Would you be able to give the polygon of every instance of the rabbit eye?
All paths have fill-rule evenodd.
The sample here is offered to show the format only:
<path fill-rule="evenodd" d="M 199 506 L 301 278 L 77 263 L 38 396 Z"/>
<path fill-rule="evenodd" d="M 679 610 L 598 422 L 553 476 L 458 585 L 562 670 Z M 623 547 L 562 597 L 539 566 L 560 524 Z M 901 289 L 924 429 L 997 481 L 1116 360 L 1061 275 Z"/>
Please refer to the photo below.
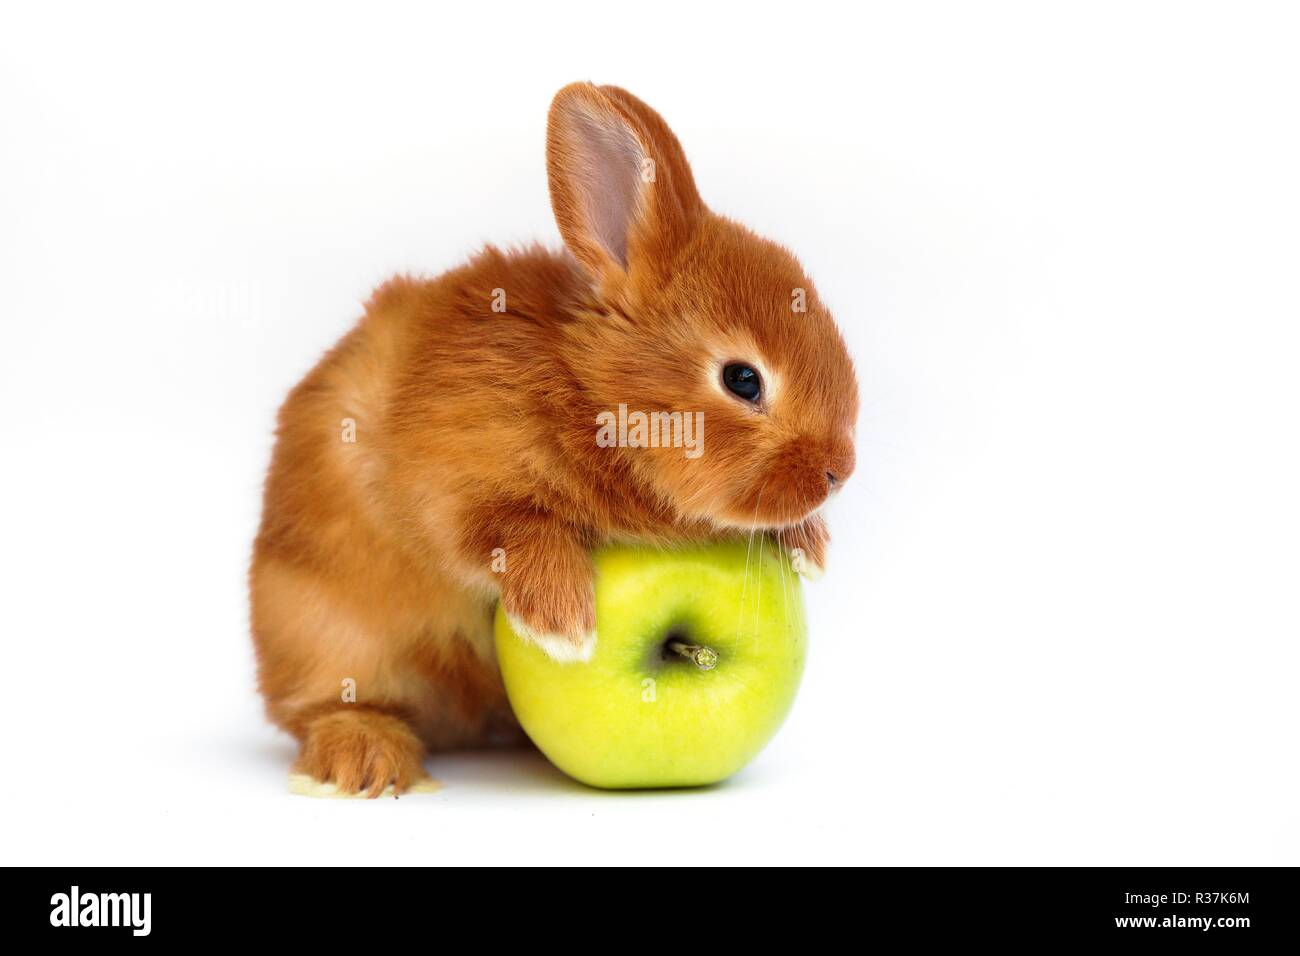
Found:
<path fill-rule="evenodd" d="M 759 400 L 762 390 L 762 380 L 757 371 L 752 366 L 742 363 L 732 363 L 725 366 L 722 373 L 723 383 L 728 390 L 745 401 L 755 403 Z"/>

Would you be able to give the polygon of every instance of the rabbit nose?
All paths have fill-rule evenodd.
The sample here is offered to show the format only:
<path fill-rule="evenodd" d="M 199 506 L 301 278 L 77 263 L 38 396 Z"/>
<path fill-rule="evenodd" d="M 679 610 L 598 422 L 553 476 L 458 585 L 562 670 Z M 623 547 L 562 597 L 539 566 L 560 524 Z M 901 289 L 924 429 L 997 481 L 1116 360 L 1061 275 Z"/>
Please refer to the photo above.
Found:
<path fill-rule="evenodd" d="M 824 463 L 825 476 L 828 482 L 829 490 L 833 492 L 843 485 L 853 473 L 855 464 L 855 458 L 852 446 L 847 444 L 834 449 L 827 457 Z"/>

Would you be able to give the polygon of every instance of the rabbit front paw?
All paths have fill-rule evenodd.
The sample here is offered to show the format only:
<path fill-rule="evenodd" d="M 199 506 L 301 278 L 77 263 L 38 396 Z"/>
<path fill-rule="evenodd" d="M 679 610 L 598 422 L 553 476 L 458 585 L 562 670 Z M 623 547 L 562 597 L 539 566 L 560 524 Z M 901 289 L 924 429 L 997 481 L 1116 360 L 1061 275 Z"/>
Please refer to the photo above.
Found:
<path fill-rule="evenodd" d="M 596 645 L 594 590 L 589 568 L 576 562 L 572 568 L 554 565 L 544 568 L 544 573 L 530 574 L 523 569 L 512 568 L 502 588 L 501 601 L 510 624 L 521 638 L 537 645 L 549 656 L 559 662 L 584 662 L 590 660 Z"/>

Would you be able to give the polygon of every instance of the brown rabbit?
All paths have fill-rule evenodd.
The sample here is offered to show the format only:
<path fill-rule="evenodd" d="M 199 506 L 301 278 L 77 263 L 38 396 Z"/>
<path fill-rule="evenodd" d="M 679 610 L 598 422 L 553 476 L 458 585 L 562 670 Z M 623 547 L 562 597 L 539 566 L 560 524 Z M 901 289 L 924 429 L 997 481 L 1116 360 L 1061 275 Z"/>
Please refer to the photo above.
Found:
<path fill-rule="evenodd" d="M 679 542 L 761 531 L 780 531 L 786 546 L 802 548 L 810 571 L 823 566 L 827 534 L 817 510 L 853 470 L 857 391 L 852 365 L 839 332 L 793 255 L 704 207 L 677 138 L 654 111 L 620 88 L 578 82 L 557 93 L 548 116 L 547 161 L 553 210 L 567 250 L 485 251 L 434 280 L 394 279 L 375 292 L 360 322 L 291 393 L 282 408 L 250 575 L 253 633 L 269 716 L 302 741 L 296 769 L 348 792 L 402 791 L 421 778 L 424 750 L 480 745 L 518 734 L 495 665 L 491 621 L 498 598 L 520 632 L 560 660 L 585 660 L 596 642 L 590 549 L 606 541 Z M 692 455 L 669 440 L 634 448 L 597 440 L 602 421 L 627 411 L 689 413 L 707 423 L 707 438 Z"/>

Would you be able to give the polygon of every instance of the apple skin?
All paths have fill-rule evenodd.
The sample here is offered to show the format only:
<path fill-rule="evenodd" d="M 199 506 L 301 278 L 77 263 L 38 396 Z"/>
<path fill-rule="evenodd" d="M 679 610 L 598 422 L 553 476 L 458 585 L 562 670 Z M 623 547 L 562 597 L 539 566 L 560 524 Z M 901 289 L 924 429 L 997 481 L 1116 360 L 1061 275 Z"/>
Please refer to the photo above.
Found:
<path fill-rule="evenodd" d="M 594 553 L 597 636 L 595 651 L 588 662 L 558 662 L 516 634 L 499 608 L 495 628 L 498 659 L 511 705 L 526 734 L 558 768 L 581 783 L 609 789 L 705 786 L 731 776 L 756 756 L 777 731 L 793 703 L 805 664 L 807 636 L 800 582 L 787 554 L 759 535 L 751 545 L 745 539 L 670 550 L 612 545 Z M 715 669 L 706 670 L 664 649 L 670 635 L 688 643 L 707 645 L 719 654 Z"/>

